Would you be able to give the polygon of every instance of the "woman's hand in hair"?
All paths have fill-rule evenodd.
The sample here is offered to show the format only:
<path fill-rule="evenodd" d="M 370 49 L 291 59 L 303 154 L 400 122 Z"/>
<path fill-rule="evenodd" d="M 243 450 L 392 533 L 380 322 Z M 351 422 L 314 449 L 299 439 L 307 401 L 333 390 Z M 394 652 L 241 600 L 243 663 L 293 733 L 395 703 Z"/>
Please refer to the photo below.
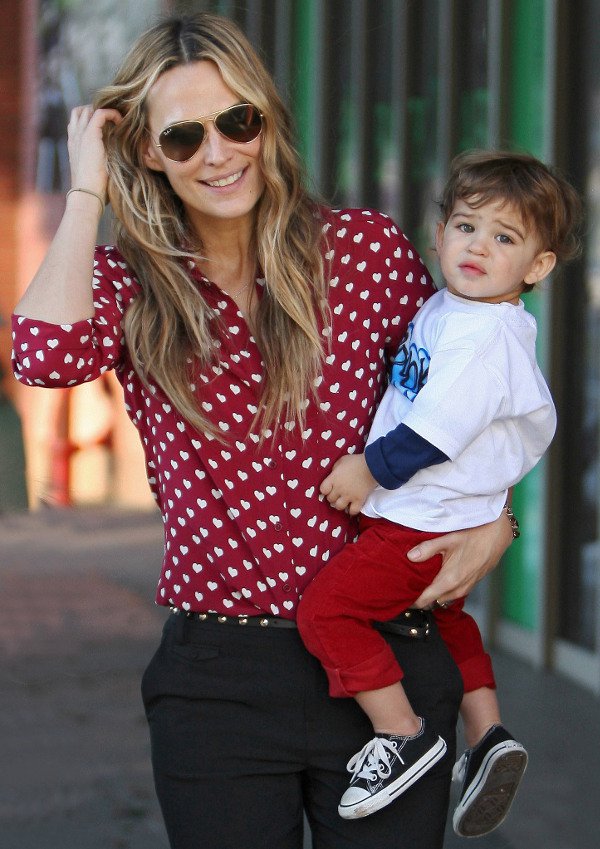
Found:
<path fill-rule="evenodd" d="M 98 201 L 105 201 L 108 180 L 105 149 L 103 141 L 103 129 L 108 122 L 121 123 L 121 114 L 114 110 L 93 110 L 89 105 L 73 109 L 68 127 L 68 145 L 71 168 L 72 189 L 85 190 L 74 192 L 68 199 L 63 217 L 46 255 L 31 283 L 15 308 L 16 313 L 30 319 L 57 324 L 71 324 L 93 317 L 95 312 L 92 288 L 94 253 L 100 216 L 103 210 Z"/>
<path fill-rule="evenodd" d="M 71 185 L 75 188 L 86 188 L 106 198 L 107 178 L 106 155 L 103 137 L 104 126 L 109 122 L 119 124 L 122 120 L 121 114 L 115 109 L 99 109 L 94 111 L 90 104 L 73 108 L 68 126 L 68 146 L 71 170 Z"/>

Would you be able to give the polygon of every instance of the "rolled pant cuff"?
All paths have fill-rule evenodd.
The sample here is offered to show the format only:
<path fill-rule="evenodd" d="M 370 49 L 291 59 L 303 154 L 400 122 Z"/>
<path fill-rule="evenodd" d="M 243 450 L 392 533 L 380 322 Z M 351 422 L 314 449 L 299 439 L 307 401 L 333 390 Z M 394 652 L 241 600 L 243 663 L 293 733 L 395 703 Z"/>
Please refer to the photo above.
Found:
<path fill-rule="evenodd" d="M 468 692 L 476 690 L 482 687 L 487 687 L 492 689 L 496 689 L 496 684 L 494 676 L 491 658 L 488 654 L 484 653 L 473 657 L 459 663 L 458 665 L 463 681 L 464 691 Z"/>
<path fill-rule="evenodd" d="M 335 698 L 353 697 L 360 692 L 380 689 L 398 682 L 402 679 L 403 674 L 390 649 L 387 647 L 378 654 L 351 667 L 339 668 L 324 666 L 329 682 L 329 695 Z"/>

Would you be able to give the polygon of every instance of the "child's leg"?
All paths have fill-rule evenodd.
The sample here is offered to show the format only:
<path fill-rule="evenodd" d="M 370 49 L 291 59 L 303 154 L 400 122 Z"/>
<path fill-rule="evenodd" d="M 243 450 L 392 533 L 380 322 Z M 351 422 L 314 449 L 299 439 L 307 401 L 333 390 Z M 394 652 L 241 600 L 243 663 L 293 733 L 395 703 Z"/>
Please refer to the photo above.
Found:
<path fill-rule="evenodd" d="M 460 713 L 463 722 L 465 739 L 468 747 L 473 747 L 478 743 L 492 726 L 501 723 L 500 710 L 495 690 L 485 686 L 465 693 L 461 703 Z"/>
<path fill-rule="evenodd" d="M 466 613 L 463 608 L 465 599 L 458 599 L 446 608 L 435 608 L 433 611 L 440 634 L 451 654 L 461 673 L 465 693 L 471 692 L 481 688 L 495 689 L 495 680 L 490 656 L 485 652 L 480 632 L 476 622 L 473 617 Z"/>
<path fill-rule="evenodd" d="M 409 607 L 438 572 L 441 559 L 438 555 L 425 563 L 413 564 L 404 556 L 424 535 L 381 520 L 366 520 L 365 529 L 355 543 L 347 545 L 325 566 L 305 590 L 298 609 L 297 623 L 300 634 L 308 650 L 320 660 L 328 676 L 330 693 L 334 697 L 354 696 L 365 691 L 385 688 L 400 681 L 402 672 L 385 638 L 372 626 L 373 622 L 393 619 Z"/>
<path fill-rule="evenodd" d="M 359 705 L 369 718 L 376 734 L 388 734 L 400 736 L 412 736 L 419 732 L 421 725 L 421 720 L 414 712 L 400 681 L 387 687 L 357 693 L 355 697 Z"/>
<path fill-rule="evenodd" d="M 462 601 L 435 612 L 439 630 L 462 674 L 465 691 L 460 709 L 467 743 L 469 747 L 455 766 L 453 776 L 460 784 L 459 798 L 453 816 L 453 828 L 458 835 L 468 837 L 482 836 L 496 828 L 507 815 L 527 765 L 527 751 L 501 724 L 491 660 L 484 650 L 479 630 L 474 620 L 462 611 Z"/>
<path fill-rule="evenodd" d="M 370 717 L 377 735 L 347 763 L 352 779 L 337 808 L 343 818 L 352 819 L 369 815 L 393 801 L 439 761 L 446 752 L 446 742 L 414 712 L 400 682 L 402 672 L 389 645 L 382 635 L 372 626 L 373 622 L 393 619 L 409 607 L 431 581 L 439 569 L 440 557 L 433 558 L 425 564 L 411 564 L 404 555 L 423 535 L 388 523 L 368 520 L 366 529 L 355 543 L 347 546 L 327 564 L 305 591 L 298 612 L 297 625 L 307 648 L 319 658 L 328 676 L 331 696 L 353 696 Z"/>

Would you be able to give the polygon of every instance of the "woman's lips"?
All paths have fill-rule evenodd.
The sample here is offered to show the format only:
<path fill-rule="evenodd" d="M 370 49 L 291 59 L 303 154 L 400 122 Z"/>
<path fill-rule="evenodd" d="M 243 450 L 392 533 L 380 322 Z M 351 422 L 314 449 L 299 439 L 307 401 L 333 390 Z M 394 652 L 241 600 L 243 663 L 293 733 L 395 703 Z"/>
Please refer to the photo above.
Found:
<path fill-rule="evenodd" d="M 244 173 L 244 169 L 243 169 L 230 175 L 214 180 L 204 180 L 203 183 L 212 188 L 222 188 L 227 187 L 236 183 L 241 179 Z"/>

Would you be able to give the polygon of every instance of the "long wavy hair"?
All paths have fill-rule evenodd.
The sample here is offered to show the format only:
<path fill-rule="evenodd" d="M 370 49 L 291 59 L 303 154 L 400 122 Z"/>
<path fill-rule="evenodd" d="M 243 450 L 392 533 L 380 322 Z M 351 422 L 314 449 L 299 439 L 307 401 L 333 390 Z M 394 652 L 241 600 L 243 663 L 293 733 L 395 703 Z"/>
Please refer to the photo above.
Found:
<path fill-rule="evenodd" d="M 142 290 L 125 314 L 124 333 L 134 368 L 146 385 L 155 380 L 182 416 L 196 428 L 220 436 L 202 411 L 193 386 L 193 362 L 207 366 L 215 359 L 216 318 L 185 266 L 187 261 L 203 252 L 196 233 L 192 232 L 182 203 L 163 174 L 149 170 L 143 162 L 143 150 L 148 138 L 147 97 L 158 77 L 169 69 L 202 60 L 214 61 L 228 87 L 242 100 L 252 103 L 264 114 L 260 161 L 265 187 L 257 206 L 254 236 L 256 258 L 266 280 L 252 329 L 265 365 L 262 402 L 255 425 L 275 431 L 283 420 L 303 425 L 307 398 L 316 393 L 323 357 L 323 328 L 328 318 L 326 277 L 322 252 L 323 224 L 316 199 L 304 188 L 302 168 L 293 143 L 291 120 L 265 67 L 241 31 L 229 20 L 207 12 L 166 20 L 146 31 L 130 50 L 112 84 L 97 93 L 95 108 L 115 108 L 124 116 L 121 123 L 106 130 L 109 183 L 108 194 L 116 219 L 116 244 L 138 278 Z"/>

